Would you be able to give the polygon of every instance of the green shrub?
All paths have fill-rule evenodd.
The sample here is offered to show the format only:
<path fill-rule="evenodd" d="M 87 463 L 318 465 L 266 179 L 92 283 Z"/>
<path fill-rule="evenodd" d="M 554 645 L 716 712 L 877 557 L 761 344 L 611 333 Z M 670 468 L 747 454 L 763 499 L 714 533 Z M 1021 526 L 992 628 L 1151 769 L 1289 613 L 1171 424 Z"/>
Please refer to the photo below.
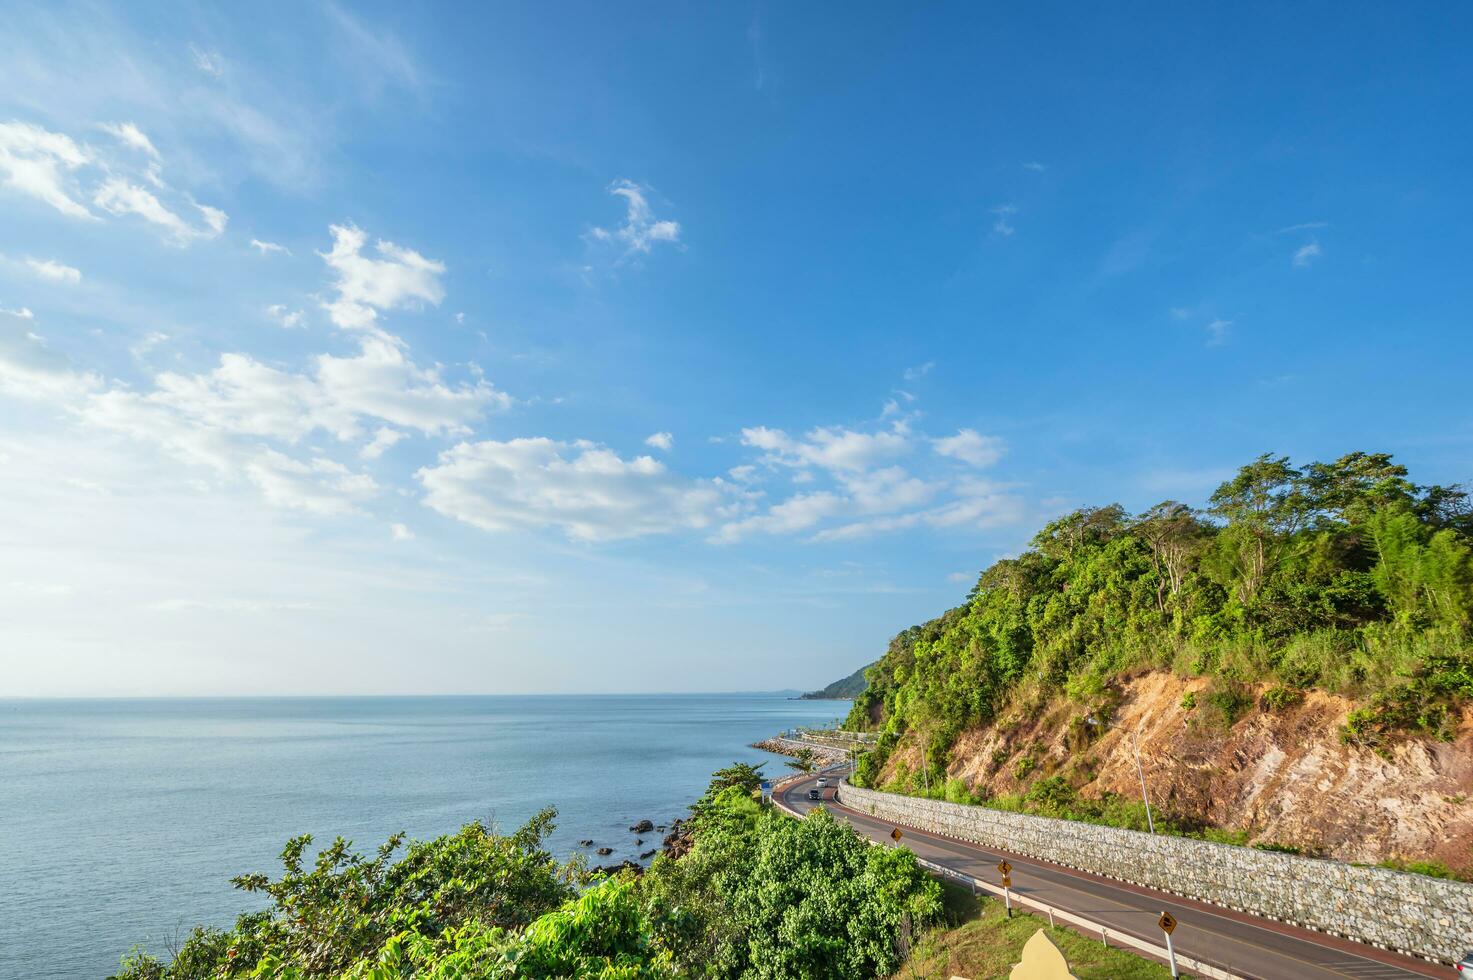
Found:
<path fill-rule="evenodd" d="M 1225 727 L 1230 727 L 1245 713 L 1252 708 L 1254 701 L 1248 688 L 1240 682 L 1216 676 L 1204 693 L 1203 699 L 1208 707 L 1217 714 Z"/>
<path fill-rule="evenodd" d="M 1267 711 L 1283 711 L 1301 704 L 1304 699 L 1304 692 L 1295 689 L 1281 686 L 1275 686 L 1264 692 L 1260 699 L 1260 706 Z"/>
<path fill-rule="evenodd" d="M 1017 760 L 1013 767 L 1013 775 L 1017 780 L 1022 781 L 1038 767 L 1037 759 L 1030 755 L 1021 758 Z"/>
<path fill-rule="evenodd" d="M 1468 880 L 1465 876 L 1458 874 L 1441 862 L 1433 860 L 1416 861 L 1388 860 L 1379 864 L 1380 867 L 1442 879 L 1455 880 Z"/>
<path fill-rule="evenodd" d="M 1189 691 L 1183 695 L 1180 701 L 1180 706 L 1183 710 L 1190 711 L 1196 708 L 1197 704 L 1197 693 L 1193 691 Z"/>

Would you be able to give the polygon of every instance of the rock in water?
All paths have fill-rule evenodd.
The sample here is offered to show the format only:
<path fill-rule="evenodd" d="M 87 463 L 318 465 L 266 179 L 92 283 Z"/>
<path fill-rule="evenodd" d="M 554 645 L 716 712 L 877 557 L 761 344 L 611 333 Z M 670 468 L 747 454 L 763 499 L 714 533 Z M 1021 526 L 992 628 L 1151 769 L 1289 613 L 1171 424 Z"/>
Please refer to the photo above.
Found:
<path fill-rule="evenodd" d="M 613 849 L 610 847 L 601 847 L 597 849 L 596 853 L 601 856 L 606 856 L 613 853 Z"/>
<path fill-rule="evenodd" d="M 654 827 L 653 823 L 648 819 L 643 819 L 636 824 L 630 827 L 631 831 L 637 834 L 647 833 L 653 831 Z"/>
<path fill-rule="evenodd" d="M 658 849 L 651 849 L 641 853 L 639 857 L 643 860 L 650 859 L 658 853 Z"/>
<path fill-rule="evenodd" d="M 583 847 L 590 847 L 594 842 L 590 839 L 584 839 L 579 841 L 579 845 Z"/>

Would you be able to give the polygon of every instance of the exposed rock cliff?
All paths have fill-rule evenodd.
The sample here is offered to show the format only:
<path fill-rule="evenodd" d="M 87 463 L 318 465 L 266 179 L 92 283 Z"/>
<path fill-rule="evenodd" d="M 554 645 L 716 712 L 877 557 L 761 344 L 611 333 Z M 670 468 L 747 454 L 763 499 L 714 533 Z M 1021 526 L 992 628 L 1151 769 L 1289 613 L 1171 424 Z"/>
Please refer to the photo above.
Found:
<path fill-rule="evenodd" d="M 1086 798 L 1110 792 L 1137 799 L 1140 792 L 1131 737 L 1138 728 L 1142 761 L 1153 805 L 1186 819 L 1246 833 L 1247 842 L 1293 846 L 1307 852 L 1360 862 L 1435 860 L 1466 875 L 1473 870 L 1473 712 L 1464 712 L 1451 743 L 1413 738 L 1389 744 L 1381 753 L 1341 742 L 1340 729 L 1353 705 L 1345 699 L 1312 691 L 1290 707 L 1269 711 L 1257 700 L 1266 687 L 1250 688 L 1256 701 L 1232 724 L 1204 704 L 1207 681 L 1153 671 L 1124 682 L 1106 724 L 1088 726 L 1084 708 L 1061 697 L 1007 712 L 994 725 L 964 732 L 953 749 L 947 775 L 963 780 L 972 792 L 984 797 L 1023 792 L 1040 778 L 1061 775 Z M 901 765 L 913 769 L 919 764 L 918 740 L 907 736 L 888 761 L 881 780 L 892 779 Z"/>

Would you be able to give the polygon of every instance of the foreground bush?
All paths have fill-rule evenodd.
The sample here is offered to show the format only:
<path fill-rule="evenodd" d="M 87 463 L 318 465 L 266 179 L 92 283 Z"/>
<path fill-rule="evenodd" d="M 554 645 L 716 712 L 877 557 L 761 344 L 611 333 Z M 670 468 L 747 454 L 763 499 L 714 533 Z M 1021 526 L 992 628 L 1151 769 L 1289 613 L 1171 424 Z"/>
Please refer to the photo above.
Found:
<path fill-rule="evenodd" d="M 739 764 L 719 772 L 692 812 L 690 853 L 678 860 L 661 856 L 647 875 L 587 879 L 579 862 L 561 866 L 542 848 L 555 811 L 545 810 L 512 835 L 502 836 L 475 822 L 453 835 L 407 845 L 396 835 L 371 857 L 356 854 L 340 839 L 307 862 L 311 837 L 294 838 L 283 853 L 283 876 L 247 875 L 234 880 L 237 887 L 269 896 L 270 908 L 241 916 L 232 930 L 197 928 L 168 964 L 144 952 L 130 952 L 114 980 L 323 980 L 543 980 L 672 980 L 679 977 L 714 977 L 732 980 L 868 980 L 901 964 L 909 935 L 938 917 L 940 892 L 908 850 L 875 848 L 821 810 L 802 823 L 775 813 L 751 798 L 760 773 Z"/>

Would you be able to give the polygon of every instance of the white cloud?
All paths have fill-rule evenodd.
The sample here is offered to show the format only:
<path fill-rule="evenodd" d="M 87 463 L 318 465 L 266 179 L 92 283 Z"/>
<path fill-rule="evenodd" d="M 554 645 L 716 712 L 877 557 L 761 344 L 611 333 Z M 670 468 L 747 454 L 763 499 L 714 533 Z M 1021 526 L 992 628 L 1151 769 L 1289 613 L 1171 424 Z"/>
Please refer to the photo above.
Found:
<path fill-rule="evenodd" d="M 34 319 L 34 313 L 27 307 L 13 308 L 15 309 L 0 308 L 0 315 L 8 316 L 28 320 Z"/>
<path fill-rule="evenodd" d="M 648 253 L 657 242 L 678 243 L 681 229 L 676 221 L 656 219 L 645 195 L 648 189 L 637 183 L 623 178 L 610 185 L 608 189 L 610 194 L 623 197 L 626 203 L 626 221 L 621 227 L 611 230 L 600 227 L 593 227 L 588 234 L 595 240 L 603 242 L 618 241 L 624 244 L 628 252 Z"/>
<path fill-rule="evenodd" d="M 10 330 L 0 335 L 0 391 L 57 404 L 84 428 L 119 434 L 157 447 L 165 454 L 207 468 L 220 478 L 249 480 L 274 504 L 321 514 L 348 513 L 377 489 L 370 477 L 352 472 L 312 448 L 308 459 L 284 451 L 320 434 L 345 442 L 371 438 L 358 449 L 362 458 L 375 459 L 412 429 L 428 435 L 464 434 L 489 411 L 510 406 L 513 401 L 477 374 L 473 381 L 447 382 L 439 366 L 422 367 L 410 359 L 403 341 L 378 329 L 358 337 L 356 354 L 318 354 L 300 372 L 266 364 L 245 353 L 223 353 L 214 369 L 198 373 L 167 371 L 156 374 L 151 387 L 104 383 L 101 378 L 76 371 L 35 335 Z M 154 330 L 132 348 L 138 358 L 166 337 Z M 379 287 L 365 286 L 353 294 L 386 303 L 396 301 Z M 289 326 L 300 313 L 275 305 L 266 312 Z M 398 256 L 404 252 L 386 245 L 387 254 Z"/>
<path fill-rule="evenodd" d="M 264 255 L 272 253 L 283 253 L 287 255 L 291 255 L 290 249 L 285 246 L 272 242 L 252 238 L 249 243 L 251 247 L 256 248 L 260 253 Z"/>
<path fill-rule="evenodd" d="M 41 278 L 56 282 L 71 284 L 78 284 L 82 277 L 80 270 L 52 260 L 40 260 L 33 258 L 25 258 L 25 265 L 36 275 Z"/>
<path fill-rule="evenodd" d="M 1207 345 L 1212 346 L 1217 346 L 1225 343 L 1229 336 L 1233 321 L 1219 318 L 1213 320 L 1206 325 L 1205 329 L 1207 333 Z"/>
<path fill-rule="evenodd" d="M 341 327 L 352 329 L 375 329 L 379 311 L 402 307 L 421 301 L 437 305 L 443 300 L 444 290 L 439 277 L 445 273 L 444 263 L 428 259 L 416 251 L 382 240 L 376 242 L 375 249 L 382 258 L 374 259 L 361 254 L 368 238 L 363 231 L 351 224 L 330 226 L 334 241 L 331 251 L 320 254 L 337 275 L 335 300 L 323 304 L 333 322 Z"/>
<path fill-rule="evenodd" d="M 813 493 L 799 494 L 771 507 L 763 514 L 749 517 L 722 525 L 715 539 L 728 542 L 738 540 L 752 533 L 781 534 L 807 530 L 822 521 L 844 513 L 849 503 L 842 497 L 830 491 L 818 491 Z"/>
<path fill-rule="evenodd" d="M 794 439 L 782 430 L 759 426 L 742 429 L 741 440 L 744 445 L 764 450 L 766 462 L 790 467 L 819 466 L 830 471 L 855 471 L 867 468 L 882 460 L 893 458 L 908 453 L 911 447 L 908 427 L 902 422 L 897 422 L 887 431 L 868 433 L 836 427 L 818 427 L 811 430 L 801 439 Z"/>
<path fill-rule="evenodd" d="M 440 513 L 488 531 L 501 531 L 517 527 L 558 528 L 573 540 L 606 541 L 708 526 L 720 502 L 720 492 L 714 485 L 673 475 L 653 457 L 641 456 L 626 460 L 606 448 L 584 441 L 569 443 L 540 438 L 461 443 L 441 454 L 437 465 L 420 469 L 416 475 L 427 491 L 423 502 Z"/>
<path fill-rule="evenodd" d="M 360 438 L 369 419 L 432 434 L 463 432 L 490 407 L 509 404 L 510 400 L 483 380 L 452 386 L 444 382 L 437 370 L 417 367 L 395 343 L 365 337 L 356 356 L 316 355 L 311 373 L 296 374 L 266 365 L 244 353 L 223 353 L 215 370 L 194 376 L 165 371 L 156 377 L 154 390 L 146 394 L 115 390 L 100 418 L 123 417 L 125 430 L 167 445 L 182 445 L 187 456 L 199 456 L 194 439 L 179 440 L 177 429 L 277 439 L 292 443 L 320 430 L 342 441 Z"/>
<path fill-rule="evenodd" d="M 1023 504 L 1016 496 L 984 481 L 964 481 L 955 488 L 956 498 L 931 509 L 864 519 L 820 531 L 813 536 L 813 541 L 824 542 L 849 540 L 925 526 L 934 529 L 971 528 L 978 529 L 1018 523 L 1024 516 Z"/>
<path fill-rule="evenodd" d="M 247 477 L 260 488 L 267 501 L 277 506 L 305 511 L 324 516 L 336 516 L 358 511 L 357 503 L 372 496 L 378 489 L 374 481 L 366 475 L 353 473 L 337 462 L 319 457 L 305 462 L 271 449 L 264 449 L 245 465 Z"/>
<path fill-rule="evenodd" d="M 124 122 L 113 124 L 101 124 L 99 128 L 107 132 L 129 147 L 141 151 L 155 160 L 161 160 L 160 154 L 147 135 L 132 122 Z"/>
<path fill-rule="evenodd" d="M 394 541 L 403 541 L 412 540 L 414 535 L 408 526 L 402 523 L 394 523 L 390 525 L 391 536 Z"/>
<path fill-rule="evenodd" d="M 453 434 L 468 431 L 469 424 L 490 411 L 510 408 L 514 400 L 479 377 L 475 382 L 450 385 L 444 381 L 438 368 L 421 368 L 408 359 L 396 341 L 376 338 L 363 339 L 358 356 L 342 358 L 324 354 L 316 358 L 316 377 L 332 403 L 351 413 L 377 418 L 397 426 L 416 429 L 427 434 Z"/>
<path fill-rule="evenodd" d="M 904 380 L 908 382 L 912 382 L 923 377 L 931 371 L 935 365 L 935 361 L 927 361 L 925 363 L 907 368 L 903 373 Z"/>
<path fill-rule="evenodd" d="M 48 401 L 63 401 L 75 398 L 100 385 L 100 378 L 75 372 L 65 358 L 51 351 L 42 339 L 19 324 L 12 324 L 0 318 L 0 391 L 21 398 Z M 23 308 L 10 313 L 11 317 L 26 321 L 31 320 L 30 311 Z"/>
<path fill-rule="evenodd" d="M 300 310 L 289 310 L 284 304 L 272 304 L 265 309 L 267 316 L 274 320 L 281 326 L 288 329 L 294 329 L 304 325 L 304 313 Z"/>
<path fill-rule="evenodd" d="M 1005 450 L 1005 444 L 1000 437 L 982 435 L 969 428 L 962 428 L 953 436 L 931 440 L 935 452 L 940 455 L 960 460 L 972 466 L 981 468 L 993 465 L 1001 458 Z"/>
<path fill-rule="evenodd" d="M 912 476 L 904 469 L 893 466 L 861 473 L 846 473 L 841 476 L 840 483 L 846 491 L 855 510 L 865 513 L 889 512 L 918 506 L 933 498 L 941 488 L 940 484 L 928 482 Z"/>
<path fill-rule="evenodd" d="M 98 189 L 93 198 L 94 204 L 114 215 L 135 214 L 167 231 L 172 244 L 184 246 L 196 240 L 206 240 L 218 237 L 223 231 L 228 218 L 223 211 L 203 205 L 195 205 L 205 220 L 205 228 L 194 227 L 163 205 L 153 193 L 123 178 L 111 177 Z"/>
<path fill-rule="evenodd" d="M 1047 171 L 1047 166 L 1041 162 L 1033 161 L 1029 161 L 1021 164 L 1023 169 L 1033 172 L 1041 173 Z"/>
<path fill-rule="evenodd" d="M 363 458 L 372 459 L 377 459 L 385 452 L 404 438 L 404 433 L 384 425 L 378 429 L 374 435 L 373 439 L 362 447 L 359 453 Z"/>
<path fill-rule="evenodd" d="M 1317 230 L 1329 227 L 1329 223 L 1325 221 L 1310 221 L 1284 227 L 1277 230 L 1274 234 L 1286 234 L 1309 230 Z"/>
<path fill-rule="evenodd" d="M 668 451 L 673 448 L 674 438 L 670 432 L 664 431 L 660 431 L 648 436 L 645 440 L 645 444 L 664 451 Z"/>
<path fill-rule="evenodd" d="M 1306 267 L 1322 256 L 1322 249 L 1318 241 L 1312 241 L 1298 248 L 1294 254 L 1292 264 L 1296 267 Z"/>
<path fill-rule="evenodd" d="M 1005 237 L 1012 236 L 1016 230 L 1009 220 L 1010 217 L 1017 213 L 1017 208 L 1009 203 L 992 208 L 991 212 L 995 217 L 992 229 L 995 233 Z"/>
<path fill-rule="evenodd" d="M 88 194 L 92 204 L 115 216 L 134 214 L 166 230 L 172 243 L 183 246 L 197 240 L 214 239 L 223 233 L 229 218 L 223 210 L 199 203 L 186 193 L 179 196 L 199 214 L 199 223 L 191 223 L 149 190 L 134 182 L 130 175 L 138 176 L 161 193 L 172 192 L 161 176 L 160 154 L 147 135 L 132 122 L 102 124 L 98 127 L 115 137 L 121 144 L 148 157 L 142 168 L 138 165 L 137 154 L 102 155 L 92 146 L 79 146 L 71 137 L 26 122 L 0 123 L 0 174 L 6 185 L 48 203 L 68 216 L 97 220 L 98 216 L 81 202 L 80 171 L 95 182 Z"/>
<path fill-rule="evenodd" d="M 159 331 L 150 331 L 130 347 L 130 353 L 136 358 L 142 358 L 155 347 L 169 340 L 169 335 Z"/>
<path fill-rule="evenodd" d="M 68 136 L 28 123 L 15 121 L 0 124 L 0 174 L 7 186 L 40 200 L 69 216 L 83 218 L 96 218 L 87 208 L 73 197 L 70 173 L 90 162 L 90 156 Z"/>

